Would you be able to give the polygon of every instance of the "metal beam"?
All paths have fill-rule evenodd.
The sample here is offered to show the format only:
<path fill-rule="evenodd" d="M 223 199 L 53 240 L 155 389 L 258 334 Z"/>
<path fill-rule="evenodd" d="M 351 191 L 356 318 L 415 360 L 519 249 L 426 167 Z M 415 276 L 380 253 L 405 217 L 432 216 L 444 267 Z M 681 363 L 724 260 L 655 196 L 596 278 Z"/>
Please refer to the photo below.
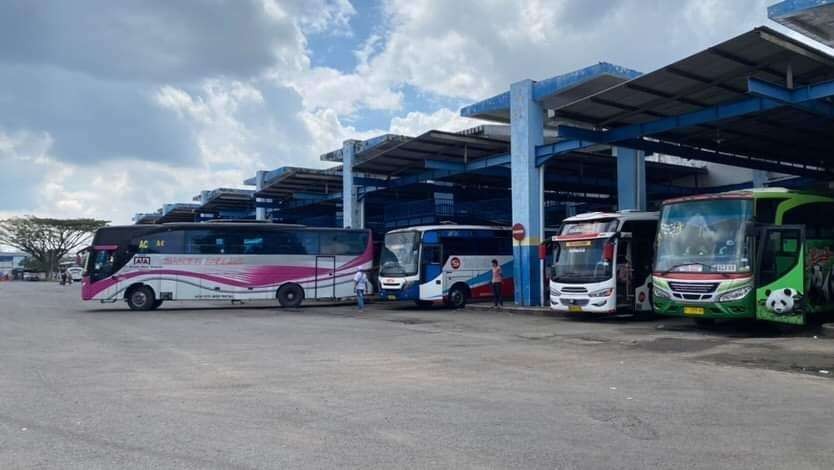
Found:
<path fill-rule="evenodd" d="M 834 105 L 822 100 L 834 96 L 834 81 L 830 81 L 791 89 L 754 78 L 748 78 L 748 92 L 751 94 L 776 100 L 828 118 L 834 118 Z"/>
<path fill-rule="evenodd" d="M 781 107 L 787 103 L 805 108 L 809 105 L 816 110 L 827 108 L 829 104 L 818 100 L 834 95 L 834 82 L 826 82 L 786 91 L 772 90 L 778 98 L 775 99 L 769 96 L 756 96 L 724 104 L 713 106 L 676 116 L 667 117 L 644 123 L 628 125 L 603 132 L 596 131 L 592 140 L 587 137 L 575 137 L 571 140 L 540 146 L 537 150 L 537 164 L 541 165 L 553 156 L 589 147 L 593 144 L 609 144 L 636 139 L 677 129 L 700 126 L 707 123 L 739 117 L 754 113 L 759 113 Z M 757 90 L 764 94 L 772 85 L 751 78 L 750 90 Z M 566 126 L 560 126 L 561 133 Z"/>

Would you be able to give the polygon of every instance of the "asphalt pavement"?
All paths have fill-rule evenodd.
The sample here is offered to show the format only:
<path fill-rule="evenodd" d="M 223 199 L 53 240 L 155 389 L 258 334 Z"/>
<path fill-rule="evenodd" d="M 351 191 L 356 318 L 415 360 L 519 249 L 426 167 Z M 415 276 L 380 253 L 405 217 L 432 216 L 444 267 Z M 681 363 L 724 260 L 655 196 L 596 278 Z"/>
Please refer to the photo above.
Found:
<path fill-rule="evenodd" d="M 522 315 L 499 311 L 451 311 L 377 302 L 360 315 L 349 305 L 318 305 L 289 310 L 271 306 L 168 303 L 158 312 L 132 313 L 124 304 L 104 305 L 79 301 L 80 287 L 46 283 L 0 282 L 0 469 L 117 469 L 134 468 L 189 469 L 333 468 L 716 469 L 834 469 L 834 340 L 819 338 L 814 329 L 786 330 L 745 323 L 722 325 L 710 331 L 697 330 L 684 319 L 637 322 L 622 318 L 597 321 Z"/>

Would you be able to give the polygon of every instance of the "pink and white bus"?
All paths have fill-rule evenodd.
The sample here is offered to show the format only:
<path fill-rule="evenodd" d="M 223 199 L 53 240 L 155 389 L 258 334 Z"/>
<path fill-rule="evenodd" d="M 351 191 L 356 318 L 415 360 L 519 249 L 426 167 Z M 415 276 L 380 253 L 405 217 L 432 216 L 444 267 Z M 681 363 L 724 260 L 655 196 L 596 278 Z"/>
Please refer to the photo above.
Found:
<path fill-rule="evenodd" d="M 373 246 L 370 230 L 312 228 L 271 224 L 237 223 L 217 224 L 195 223 L 119 226 L 103 228 L 97 231 L 89 248 L 82 288 L 82 299 L 104 302 L 126 301 L 132 310 L 151 310 L 170 300 L 277 300 L 283 307 L 297 307 L 306 299 L 334 299 L 354 296 L 352 279 L 356 271 L 371 269 L 373 262 Z"/>

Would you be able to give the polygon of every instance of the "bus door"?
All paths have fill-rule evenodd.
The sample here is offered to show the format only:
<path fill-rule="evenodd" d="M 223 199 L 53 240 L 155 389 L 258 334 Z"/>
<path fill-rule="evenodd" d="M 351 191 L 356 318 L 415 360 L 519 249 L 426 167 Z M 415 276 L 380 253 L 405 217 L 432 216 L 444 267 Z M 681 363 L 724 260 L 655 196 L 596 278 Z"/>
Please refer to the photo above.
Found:
<path fill-rule="evenodd" d="M 100 245 L 93 247 L 89 255 L 90 256 L 89 269 L 88 275 L 90 284 L 93 284 L 107 280 L 114 274 L 116 251 L 118 247 L 115 245 Z M 97 296 L 100 299 L 105 299 L 115 294 L 116 285 L 111 283 L 107 288 L 99 292 Z"/>
<path fill-rule="evenodd" d="M 443 252 L 442 245 L 438 244 L 423 244 L 421 254 L 420 285 L 420 298 L 426 300 L 436 300 L 443 296 Z"/>
<path fill-rule="evenodd" d="M 756 317 L 761 320 L 800 325 L 804 324 L 807 302 L 805 298 L 805 271 L 804 267 L 805 233 L 803 226 L 790 225 L 766 226 L 760 229 L 755 276 L 756 296 Z"/>
<path fill-rule="evenodd" d="M 315 279 L 314 286 L 316 299 L 320 299 L 324 298 L 331 299 L 336 299 L 336 283 L 335 285 L 336 260 L 336 256 L 316 256 L 315 263 Z"/>
<path fill-rule="evenodd" d="M 630 233 L 621 233 L 617 241 L 617 252 L 615 268 L 616 278 L 616 285 L 617 307 L 623 307 L 632 308 L 634 304 L 634 291 L 633 278 L 634 270 L 632 262 L 632 249 L 633 241 Z"/>

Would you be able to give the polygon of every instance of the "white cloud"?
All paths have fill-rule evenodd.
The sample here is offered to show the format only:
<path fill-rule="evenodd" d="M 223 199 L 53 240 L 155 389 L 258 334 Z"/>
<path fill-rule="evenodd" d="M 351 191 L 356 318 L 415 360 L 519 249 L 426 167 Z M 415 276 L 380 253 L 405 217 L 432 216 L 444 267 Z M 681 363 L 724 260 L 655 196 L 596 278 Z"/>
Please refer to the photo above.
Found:
<path fill-rule="evenodd" d="M 27 213 L 62 216 L 97 216 L 127 223 L 133 213 L 151 211 L 168 202 L 187 201 L 202 189 L 237 185 L 260 169 L 289 165 L 323 167 L 318 155 L 340 147 L 345 139 L 365 139 L 387 132 L 416 135 L 430 129 L 460 130 L 478 123 L 461 118 L 449 102 L 480 99 L 508 89 L 511 82 L 526 78 L 541 79 L 606 60 L 646 72 L 764 22 L 768 0 L 582 0 L 480 0 L 383 0 L 381 26 L 360 40 L 353 53 L 358 65 L 350 71 L 312 64 L 308 35 L 317 34 L 353 39 L 350 22 L 358 12 L 347 0 L 250 0 L 193 7 L 184 2 L 159 2 L 137 7 L 116 2 L 101 10 L 95 27 L 84 21 L 93 5 L 56 3 L 27 16 L 11 3 L 0 8 L 0 26 L 21 23 L 23 28 L 0 27 L 0 118 L 0 215 Z M 356 126 L 367 109 L 392 118 L 370 130 Z M 422 111 L 408 111 L 414 98 Z"/>
<path fill-rule="evenodd" d="M 367 59 L 360 72 L 377 83 L 406 84 L 441 95 L 476 100 L 507 89 L 510 83 L 525 78 L 541 79 L 603 61 L 607 61 L 646 71 L 718 42 L 766 21 L 767 0 L 742 0 L 731 2 L 712 0 L 683 0 L 671 2 L 666 0 L 532 0 L 520 4 L 511 0 L 445 2 L 441 0 L 386 0 L 385 7 L 389 28 L 385 36 L 385 45 Z M 360 55 L 367 58 L 368 52 L 363 50 Z"/>
<path fill-rule="evenodd" d="M 479 121 L 462 117 L 459 114 L 456 110 L 446 108 L 442 108 L 432 113 L 410 112 L 402 117 L 394 117 L 391 121 L 390 132 L 396 134 L 416 136 L 433 129 L 454 132 L 460 131 L 482 123 Z"/>

